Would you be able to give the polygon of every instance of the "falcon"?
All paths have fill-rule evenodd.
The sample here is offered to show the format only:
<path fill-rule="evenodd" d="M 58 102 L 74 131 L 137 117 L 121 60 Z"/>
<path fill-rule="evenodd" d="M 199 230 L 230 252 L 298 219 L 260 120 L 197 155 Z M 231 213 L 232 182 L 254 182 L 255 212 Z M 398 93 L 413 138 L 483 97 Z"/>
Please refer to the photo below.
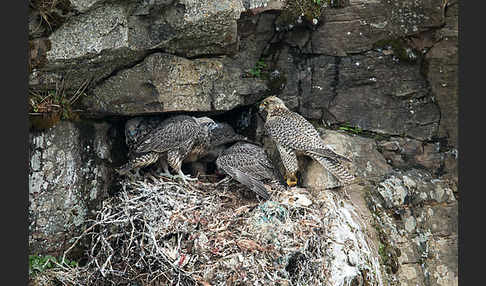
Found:
<path fill-rule="evenodd" d="M 205 153 L 201 155 L 202 159 L 199 161 L 208 162 L 213 162 L 230 143 L 235 142 L 241 140 L 247 140 L 243 135 L 235 133 L 231 125 L 225 122 L 216 122 L 214 126 L 209 130 L 209 148 Z"/>
<path fill-rule="evenodd" d="M 190 155 L 184 159 L 184 163 L 189 163 L 189 169 L 192 174 L 199 174 L 206 175 L 208 172 L 208 162 L 212 166 L 220 155 L 230 144 L 235 142 L 239 140 L 247 140 L 243 135 L 235 133 L 231 125 L 225 122 L 217 122 L 209 131 L 209 146 L 203 153 Z"/>
<path fill-rule="evenodd" d="M 196 159 L 201 157 L 208 150 L 210 145 L 209 130 L 213 128 L 216 123 L 211 119 L 207 117 L 200 117 L 198 118 L 187 115 L 178 115 L 164 120 L 158 119 L 135 118 L 131 121 L 127 121 L 126 128 L 126 141 L 129 148 L 129 162 L 117 170 L 121 174 L 125 174 L 134 169 L 142 168 L 155 163 L 159 161 L 165 171 L 162 175 L 172 178 L 181 178 L 186 185 L 188 180 L 196 180 L 183 173 L 181 169 L 182 163 L 187 158 Z M 178 174 L 173 176 L 169 171 L 168 165 Z"/>
<path fill-rule="evenodd" d="M 245 140 L 245 137 L 243 135 L 235 133 L 231 125 L 225 122 L 217 122 L 215 127 L 213 128 L 209 131 L 210 141 L 210 145 L 213 146 L 220 146 L 220 145 L 240 140 Z"/>
<path fill-rule="evenodd" d="M 283 164 L 286 170 L 287 184 L 292 187 L 297 184 L 296 174 L 299 168 L 297 154 L 303 154 L 312 158 L 317 161 L 327 170 L 345 184 L 352 182 L 355 177 L 345 169 L 341 162 L 351 162 L 350 159 L 333 151 L 322 139 L 316 129 L 303 117 L 299 114 L 288 109 L 282 100 L 274 96 L 270 96 L 263 100 L 259 107 L 260 112 L 266 111 L 267 115 L 266 120 L 264 125 L 269 137 L 273 139 L 279 152 Z"/>
<path fill-rule="evenodd" d="M 264 182 L 268 182 L 275 189 L 281 191 L 287 189 L 284 178 L 273 163 L 266 151 L 260 146 L 254 143 L 247 141 L 240 141 L 223 151 L 221 155 L 216 160 L 216 164 L 218 168 L 222 173 L 227 174 L 233 179 L 241 183 L 252 190 L 266 200 L 271 199 Z"/>
<path fill-rule="evenodd" d="M 139 116 L 130 119 L 126 122 L 125 127 L 125 140 L 128 147 L 130 151 L 135 147 L 136 143 L 140 141 L 140 139 L 145 137 L 147 133 L 148 133 L 163 122 L 164 119 L 157 117 L 149 117 Z"/>

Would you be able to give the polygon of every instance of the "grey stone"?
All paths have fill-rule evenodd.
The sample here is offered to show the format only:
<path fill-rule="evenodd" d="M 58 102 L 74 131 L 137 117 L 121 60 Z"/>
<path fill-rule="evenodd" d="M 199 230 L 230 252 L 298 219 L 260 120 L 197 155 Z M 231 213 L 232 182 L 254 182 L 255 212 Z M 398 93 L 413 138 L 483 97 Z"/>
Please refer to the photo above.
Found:
<path fill-rule="evenodd" d="M 241 1 L 231 0 L 223 1 L 181 1 L 167 5 L 156 4 L 151 6 L 148 15 L 137 14 L 129 18 L 128 30 L 129 45 L 135 49 L 145 49 L 162 48 L 168 52 L 183 55 L 189 57 L 210 54 L 230 54 L 236 52 L 237 44 L 237 28 L 236 21 L 244 10 Z"/>
<path fill-rule="evenodd" d="M 107 197 L 107 193 L 112 183 L 110 179 L 113 175 L 106 156 L 110 157 L 111 144 L 107 136 L 108 124 L 102 123 L 78 125 L 64 121 L 61 121 L 47 131 L 35 133 L 31 138 L 29 182 L 29 252 L 59 256 L 72 244 L 72 238 L 76 238 L 86 229 L 88 219 L 94 216 L 94 211 L 101 206 L 101 201 Z M 83 244 L 79 244 L 69 255 L 79 256 Z M 103 158 L 99 156 L 100 152 L 105 154 Z M 92 190 L 91 196 L 88 190 Z"/>
<path fill-rule="evenodd" d="M 278 56 L 277 65 L 282 77 L 286 78 L 285 84 L 279 96 L 286 101 L 288 107 L 299 112 L 306 117 L 312 120 L 323 121 L 329 125 L 344 125 L 347 121 L 352 127 L 356 126 L 364 130 L 393 135 L 404 135 L 419 139 L 430 139 L 436 135 L 440 117 L 440 108 L 431 95 L 419 64 L 400 61 L 395 61 L 391 55 L 386 56 L 376 50 L 343 58 L 337 58 L 325 56 L 318 56 L 303 61 L 300 66 L 294 64 L 295 58 L 287 52 L 287 48 L 283 48 Z"/>
<path fill-rule="evenodd" d="M 188 56 L 207 54 L 220 54 L 225 52 L 217 47 L 236 44 L 236 21 L 243 9 L 240 1 L 230 1 L 213 1 L 207 2 L 181 1 L 177 4 L 166 1 L 156 1 L 150 4 L 143 2 L 138 5 L 121 2 L 106 3 L 79 15 L 71 19 L 51 35 L 52 49 L 48 54 L 48 60 L 76 59 L 94 53 L 107 52 L 121 48 L 127 48 L 137 50 L 161 48 Z M 197 42 L 197 47 L 193 44 Z"/>
<path fill-rule="evenodd" d="M 237 54 L 230 56 L 233 61 L 234 67 L 241 69 L 244 71 L 248 71 L 255 66 L 264 52 L 275 33 L 273 28 L 273 24 L 276 18 L 276 15 L 272 13 L 260 13 L 256 15 L 250 12 L 243 13 L 238 21 L 239 45 Z M 265 62 L 269 64 L 272 61 L 269 59 L 265 59 Z"/>
<path fill-rule="evenodd" d="M 128 36 L 127 25 L 127 8 L 118 4 L 106 4 L 73 18 L 72 18 L 50 36 L 52 47 L 47 56 L 48 61 L 74 59 L 89 55 L 120 48 L 127 47 Z"/>
<path fill-rule="evenodd" d="M 243 0 L 241 1 L 245 9 L 249 9 L 254 10 L 258 9 L 258 12 L 260 12 L 264 9 L 281 9 L 285 3 L 284 1 L 280 0 Z"/>
<path fill-rule="evenodd" d="M 176 3 L 172 1 L 136 2 L 108 2 L 91 6 L 82 1 L 76 3 L 75 7 L 83 12 L 66 20 L 66 22 L 48 37 L 52 47 L 47 53 L 47 62 L 44 67 L 35 69 L 30 75 L 29 84 L 33 86 L 55 86 L 56 80 L 69 74 L 72 78 L 68 85 L 68 89 L 77 89 L 87 78 L 94 77 L 93 83 L 97 83 L 120 69 L 140 61 L 153 49 L 163 49 L 168 52 L 189 57 L 208 55 L 235 54 L 238 46 L 237 21 L 244 10 L 241 1 L 228 0 L 226 1 L 180 1 Z"/>
<path fill-rule="evenodd" d="M 352 126 L 357 126 L 365 130 L 394 135 L 407 135 L 411 137 L 422 139 L 429 139 L 435 135 L 440 116 L 439 108 L 430 96 L 425 79 L 421 75 L 420 66 L 401 62 L 394 62 L 390 56 L 383 56 L 377 52 L 368 52 L 363 55 L 345 58 L 341 61 L 339 71 L 339 83 L 336 90 L 336 95 L 329 104 L 330 123 L 343 123 L 349 121 Z M 402 118 L 400 121 L 395 118 Z"/>
<path fill-rule="evenodd" d="M 71 7 L 81 13 L 83 13 L 89 10 L 93 7 L 95 7 L 101 3 L 106 2 L 105 0 L 70 0 L 70 3 Z"/>
<path fill-rule="evenodd" d="M 458 223 L 457 210 L 457 200 L 454 195 L 455 186 L 446 180 L 438 179 L 423 171 L 413 169 L 406 172 L 396 174 L 380 182 L 375 189 L 380 195 L 371 195 L 373 203 L 369 206 L 374 214 L 375 227 L 382 228 L 389 236 L 380 238 L 380 243 L 392 245 L 400 250 L 398 258 L 399 268 L 396 273 L 387 275 L 390 281 L 399 281 L 401 285 L 457 285 L 458 281 L 457 254 Z"/>
<path fill-rule="evenodd" d="M 86 112 L 101 114 L 134 115 L 146 113 L 160 113 L 177 111 L 181 112 L 194 111 L 226 111 L 239 106 L 251 104 L 265 88 L 265 84 L 259 78 L 242 78 L 241 70 L 233 68 L 225 68 L 222 60 L 217 58 L 191 60 L 164 53 L 157 53 L 149 56 L 141 63 L 129 69 L 124 70 L 109 78 L 96 86 L 91 94 L 83 98 L 82 102 L 86 107 Z"/>
<path fill-rule="evenodd" d="M 459 93 L 458 88 L 458 42 L 457 37 L 447 37 L 433 46 L 427 53 L 425 57 L 428 64 L 427 75 L 428 80 L 431 87 L 432 94 L 440 107 L 441 112 L 441 116 L 438 133 L 438 137 L 443 137 L 448 139 L 448 144 L 454 147 L 458 147 L 458 97 Z"/>
<path fill-rule="evenodd" d="M 450 150 L 448 147 L 444 146 L 439 142 L 429 143 L 414 139 L 398 137 L 393 137 L 388 140 L 383 140 L 378 142 L 378 149 L 383 155 L 387 161 L 394 169 L 399 170 L 407 169 L 411 166 L 424 168 L 432 174 L 442 177 L 446 179 L 450 179 L 457 184 L 457 150 L 455 149 Z"/>
<path fill-rule="evenodd" d="M 414 1 L 410 2 L 396 1 L 388 1 L 384 2 L 374 1 L 368 1 L 350 2 L 349 6 L 338 9 L 325 9 L 325 19 L 322 26 L 318 27 L 312 36 L 311 45 L 309 52 L 320 54 L 335 56 L 345 56 L 370 50 L 376 41 L 388 38 L 413 34 L 435 27 L 440 27 L 444 22 L 444 8 L 443 1 L 436 0 L 432 1 Z"/>

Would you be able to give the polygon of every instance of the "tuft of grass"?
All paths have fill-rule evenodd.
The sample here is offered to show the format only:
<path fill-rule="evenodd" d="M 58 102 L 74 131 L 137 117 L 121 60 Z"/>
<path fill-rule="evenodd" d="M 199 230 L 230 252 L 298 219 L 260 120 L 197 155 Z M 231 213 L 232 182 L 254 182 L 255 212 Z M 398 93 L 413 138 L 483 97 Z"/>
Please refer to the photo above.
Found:
<path fill-rule="evenodd" d="M 64 261 L 61 257 L 57 258 L 53 256 L 49 255 L 42 256 L 36 255 L 29 255 L 29 276 L 31 277 L 44 272 L 47 269 L 60 268 L 64 268 L 68 267 L 72 268 L 77 267 L 77 262 L 64 258 Z"/>
<path fill-rule="evenodd" d="M 314 29 L 320 22 L 322 18 L 323 9 L 328 6 L 327 1 L 319 0 L 296 0 L 292 1 L 287 1 L 286 5 L 281 12 L 275 23 L 276 25 L 277 31 L 281 31 L 290 30 L 298 26 L 308 27 Z"/>
<path fill-rule="evenodd" d="M 243 77 L 255 77 L 262 78 L 262 69 L 268 65 L 265 62 L 265 58 L 261 57 L 263 58 L 260 58 L 254 67 L 249 70 L 249 72 L 247 72 L 243 73 Z"/>
<path fill-rule="evenodd" d="M 344 126 L 339 127 L 338 130 L 341 130 L 353 133 L 357 135 L 359 135 L 363 133 L 363 130 L 357 126 L 352 127 L 349 121 L 347 121 Z"/>
<path fill-rule="evenodd" d="M 417 49 L 406 46 L 406 40 L 399 38 L 387 38 L 378 41 L 373 44 L 373 49 L 380 51 L 384 49 L 391 50 L 393 51 L 394 57 L 397 61 L 401 60 L 411 62 L 413 62 L 417 60 L 421 54 Z"/>
<path fill-rule="evenodd" d="M 46 117 L 58 115 L 63 119 L 68 120 L 73 113 L 71 109 L 72 104 L 82 95 L 92 79 L 90 78 L 84 82 L 78 90 L 69 98 L 66 92 L 66 83 L 64 79 L 57 83 L 55 89 L 48 89 L 40 91 L 35 89 L 29 89 L 29 115 Z"/>
<path fill-rule="evenodd" d="M 56 28 L 60 26 L 65 20 L 65 16 L 62 15 L 70 10 L 70 1 L 64 0 L 29 0 L 29 4 L 30 8 L 34 10 L 39 12 L 39 24 L 36 30 L 43 26 L 47 26 L 51 32 Z"/>
<path fill-rule="evenodd" d="M 69 96 L 66 91 L 66 84 L 65 78 L 56 84 L 55 89 L 47 89 L 43 90 L 29 89 L 29 127 L 32 127 L 36 130 L 40 131 L 49 129 L 62 119 L 65 120 L 76 121 L 79 117 L 72 109 L 73 104 L 80 96 L 84 94 L 84 91 L 92 80 L 92 78 L 85 81 L 72 96 Z"/>

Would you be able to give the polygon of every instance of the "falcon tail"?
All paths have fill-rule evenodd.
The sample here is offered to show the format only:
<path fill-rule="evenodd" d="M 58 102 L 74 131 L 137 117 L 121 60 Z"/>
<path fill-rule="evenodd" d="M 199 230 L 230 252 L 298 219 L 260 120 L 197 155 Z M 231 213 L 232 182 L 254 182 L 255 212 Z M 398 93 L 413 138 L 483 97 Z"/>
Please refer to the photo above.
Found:
<path fill-rule="evenodd" d="M 332 174 L 335 176 L 345 184 L 348 184 L 355 180 L 355 178 L 352 174 L 347 171 L 341 163 L 336 160 L 320 156 L 312 155 L 314 154 L 308 154 L 316 160 L 327 170 Z"/>
<path fill-rule="evenodd" d="M 246 186 L 251 189 L 265 200 L 269 200 L 270 196 L 267 191 L 265 186 L 264 186 L 262 182 L 261 182 L 255 178 L 252 177 L 247 174 L 238 171 L 236 174 L 237 178 L 235 179 Z"/>
<path fill-rule="evenodd" d="M 130 156 L 129 162 L 117 169 L 115 170 L 120 174 L 126 174 L 130 172 L 131 170 L 144 167 L 154 163 L 159 159 L 159 155 L 154 152 L 150 152 L 152 153 L 140 154 L 132 154 L 128 155 Z"/>
<path fill-rule="evenodd" d="M 321 148 L 312 148 L 314 149 L 307 150 L 307 152 L 317 154 L 315 155 L 320 155 L 331 159 L 343 161 L 347 162 L 351 162 L 352 161 L 348 158 L 342 155 L 340 155 L 329 149 Z"/>

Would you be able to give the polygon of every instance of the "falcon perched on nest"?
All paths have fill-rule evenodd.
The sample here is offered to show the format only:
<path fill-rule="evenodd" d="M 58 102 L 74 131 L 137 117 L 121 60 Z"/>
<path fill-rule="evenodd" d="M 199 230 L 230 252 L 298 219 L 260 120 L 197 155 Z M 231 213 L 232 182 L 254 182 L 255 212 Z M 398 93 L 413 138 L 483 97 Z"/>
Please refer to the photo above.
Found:
<path fill-rule="evenodd" d="M 269 181 L 273 188 L 279 190 L 283 190 L 287 189 L 284 178 L 277 169 L 264 149 L 257 144 L 246 141 L 240 141 L 222 152 L 221 156 L 216 159 L 216 164 L 219 170 L 227 174 L 232 178 L 245 185 L 266 200 L 270 198 L 266 188 L 263 183 L 263 181 Z"/>
<path fill-rule="evenodd" d="M 346 184 L 354 180 L 354 176 L 347 171 L 343 166 L 340 161 L 351 162 L 350 159 L 336 153 L 323 141 L 315 128 L 303 117 L 297 113 L 292 111 L 287 108 L 282 100 L 274 96 L 270 96 L 262 101 L 259 108 L 261 113 L 264 109 L 267 113 L 265 128 L 269 135 L 275 142 L 285 168 L 287 177 L 287 185 L 292 186 L 297 184 L 296 173 L 298 170 L 297 152 L 302 153 L 316 160 L 327 170 Z"/>
<path fill-rule="evenodd" d="M 122 174 L 126 174 L 131 170 L 144 167 L 159 161 L 164 169 L 164 175 L 171 178 L 180 177 L 186 185 L 188 180 L 195 180 L 184 174 L 181 169 L 182 162 L 186 160 L 193 160 L 201 157 L 208 150 L 210 141 L 209 132 L 216 124 L 213 120 L 207 117 L 202 117 L 198 118 L 186 115 L 178 115 L 164 120 L 152 118 L 151 119 L 140 117 L 129 120 L 126 124 L 126 141 L 129 148 L 129 162 L 120 168 L 118 172 Z M 178 175 L 171 175 L 168 169 L 169 164 Z"/>

